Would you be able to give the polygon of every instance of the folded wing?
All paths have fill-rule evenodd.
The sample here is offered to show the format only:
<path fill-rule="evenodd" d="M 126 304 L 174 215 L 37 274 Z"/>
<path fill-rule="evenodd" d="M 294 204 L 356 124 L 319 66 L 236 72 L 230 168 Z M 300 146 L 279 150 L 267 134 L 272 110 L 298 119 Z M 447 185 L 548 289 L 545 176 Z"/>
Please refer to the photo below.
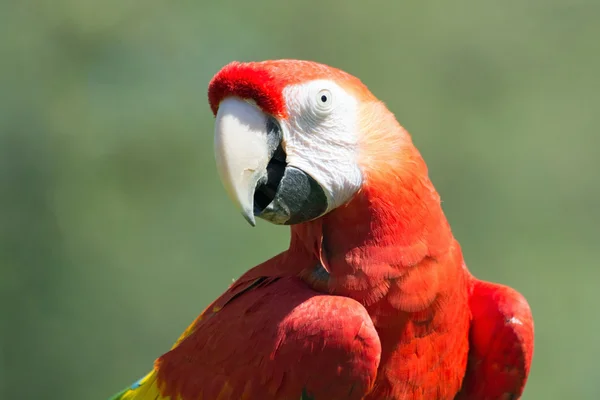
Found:
<path fill-rule="evenodd" d="M 258 398 L 285 399 L 304 397 L 318 399 L 361 399 L 373 387 L 380 359 L 381 345 L 371 320 L 363 306 L 351 298 L 327 295 L 313 291 L 297 277 L 261 278 L 235 285 L 202 314 L 186 332 L 175 347 L 157 360 L 154 371 L 130 388 L 119 394 L 115 399 L 178 399 L 185 400 L 208 399 L 254 399 Z"/>
<path fill-rule="evenodd" d="M 533 354 L 534 340 L 534 329 L 532 315 L 528 304 L 524 297 L 512 288 L 483 281 L 475 280 L 470 299 L 472 318 L 469 340 L 470 349 L 467 370 L 461 391 L 457 396 L 456 400 L 515 400 L 521 397 L 528 377 Z"/>

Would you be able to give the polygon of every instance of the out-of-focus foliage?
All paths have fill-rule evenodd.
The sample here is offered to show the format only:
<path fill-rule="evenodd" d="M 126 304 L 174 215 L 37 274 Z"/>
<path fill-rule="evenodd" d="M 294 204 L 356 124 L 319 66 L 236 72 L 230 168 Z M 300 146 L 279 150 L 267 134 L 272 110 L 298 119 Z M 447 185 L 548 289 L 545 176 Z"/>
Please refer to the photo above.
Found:
<path fill-rule="evenodd" d="M 2 1 L 0 11 L 0 399 L 103 399 L 143 375 L 201 310 L 246 269 L 286 248 L 288 229 L 261 223 L 252 230 L 228 201 L 217 177 L 212 154 L 212 118 L 206 100 L 207 82 L 227 61 L 278 58 L 304 58 L 329 63 L 359 76 L 412 133 L 424 155 L 471 270 L 480 277 L 512 285 L 528 297 L 536 320 L 536 350 L 526 399 L 600 399 L 599 362 L 600 243 L 600 138 L 596 120 L 600 107 L 600 2 L 591 0 L 465 1 L 256 1 L 60 0 Z"/>

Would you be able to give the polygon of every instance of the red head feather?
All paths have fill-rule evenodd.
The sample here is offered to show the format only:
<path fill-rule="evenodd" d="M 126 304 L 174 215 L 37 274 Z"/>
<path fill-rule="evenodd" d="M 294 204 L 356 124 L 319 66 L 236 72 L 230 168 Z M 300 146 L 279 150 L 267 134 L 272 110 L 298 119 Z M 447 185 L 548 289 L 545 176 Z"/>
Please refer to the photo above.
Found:
<path fill-rule="evenodd" d="M 245 99 L 253 99 L 264 112 L 279 118 L 284 118 L 288 116 L 282 90 L 287 86 L 315 79 L 330 79 L 358 94 L 371 96 L 369 90 L 355 77 L 343 71 L 326 65 L 308 61 L 296 60 L 268 60 L 270 61 L 244 63 L 232 62 L 221 69 L 213 78 L 209 84 L 208 95 L 211 111 L 216 115 L 220 103 L 226 96 L 235 96 Z"/>

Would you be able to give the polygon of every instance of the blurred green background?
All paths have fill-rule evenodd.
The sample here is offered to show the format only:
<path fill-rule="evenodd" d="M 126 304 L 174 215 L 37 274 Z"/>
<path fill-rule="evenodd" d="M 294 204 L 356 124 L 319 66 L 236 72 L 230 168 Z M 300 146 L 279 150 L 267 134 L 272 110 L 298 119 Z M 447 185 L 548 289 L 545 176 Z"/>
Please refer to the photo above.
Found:
<path fill-rule="evenodd" d="M 1 1 L 0 12 L 0 399 L 103 399 L 143 375 L 204 307 L 246 269 L 286 248 L 289 230 L 262 222 L 252 230 L 228 200 L 217 178 L 212 152 L 213 119 L 205 98 L 210 77 L 229 61 L 300 57 L 330 64 L 360 77 L 409 129 L 429 164 L 431 176 L 442 196 L 445 209 L 471 269 L 479 277 L 512 285 L 528 297 L 536 321 L 536 351 L 525 399 L 600 399 L 599 301 L 600 141 L 597 124 L 600 106 L 600 2 L 571 0 L 394 2 L 378 1 L 231 2 L 134 0 Z"/>

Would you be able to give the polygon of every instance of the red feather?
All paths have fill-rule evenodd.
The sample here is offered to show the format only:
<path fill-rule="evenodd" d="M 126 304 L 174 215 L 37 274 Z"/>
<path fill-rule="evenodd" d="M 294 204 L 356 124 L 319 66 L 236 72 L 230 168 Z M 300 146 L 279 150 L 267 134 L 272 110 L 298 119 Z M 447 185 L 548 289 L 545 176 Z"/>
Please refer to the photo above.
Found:
<path fill-rule="evenodd" d="M 470 306 L 473 316 L 470 331 L 470 349 L 468 365 L 462 389 L 456 400 L 513 400 L 521 397 L 527 381 L 534 348 L 534 325 L 529 305 L 522 295 L 511 288 L 475 279 L 470 298 Z"/>
<path fill-rule="evenodd" d="M 216 115 L 220 103 L 226 96 L 234 96 L 255 101 L 260 108 L 265 112 L 279 118 L 286 118 L 288 114 L 283 96 L 283 90 L 287 86 L 317 78 L 327 78 L 334 79 L 351 90 L 359 90 L 364 95 L 370 95 L 365 86 L 355 77 L 341 70 L 313 62 L 297 60 L 271 60 L 267 61 L 247 63 L 233 62 L 222 68 L 213 78 L 209 84 L 208 91 L 208 98 L 212 112 Z"/>
<path fill-rule="evenodd" d="M 372 389 L 380 357 L 381 348 L 378 336 L 365 309 L 355 300 L 345 297 L 323 295 L 311 289 L 297 277 L 277 277 L 284 258 L 278 257 L 250 271 L 215 303 L 216 309 L 207 310 L 196 323 L 191 334 L 172 350 L 159 358 L 156 364 L 159 386 L 163 395 L 185 399 L 296 399 L 303 390 L 318 399 L 360 399 Z M 255 276 L 272 276 L 267 279 Z"/>
<path fill-rule="evenodd" d="M 513 289 L 473 279 L 464 263 L 461 248 L 454 238 L 422 158 L 407 133 L 390 113 L 359 80 L 344 72 L 324 65 L 305 61 L 281 60 L 256 63 L 231 63 L 216 74 L 209 86 L 209 103 L 214 114 L 225 97 L 236 96 L 253 101 L 266 112 L 280 118 L 288 117 L 282 91 L 289 85 L 315 79 L 333 79 L 360 101 L 361 138 L 359 163 L 364 177 L 363 186 L 350 202 L 313 221 L 293 226 L 289 250 L 249 271 L 195 321 L 178 344 L 156 362 L 157 381 L 163 395 L 185 400 L 210 399 L 298 398 L 304 390 L 317 399 L 466 400 L 519 399 L 526 382 L 533 352 L 533 323 L 527 301 Z"/>

